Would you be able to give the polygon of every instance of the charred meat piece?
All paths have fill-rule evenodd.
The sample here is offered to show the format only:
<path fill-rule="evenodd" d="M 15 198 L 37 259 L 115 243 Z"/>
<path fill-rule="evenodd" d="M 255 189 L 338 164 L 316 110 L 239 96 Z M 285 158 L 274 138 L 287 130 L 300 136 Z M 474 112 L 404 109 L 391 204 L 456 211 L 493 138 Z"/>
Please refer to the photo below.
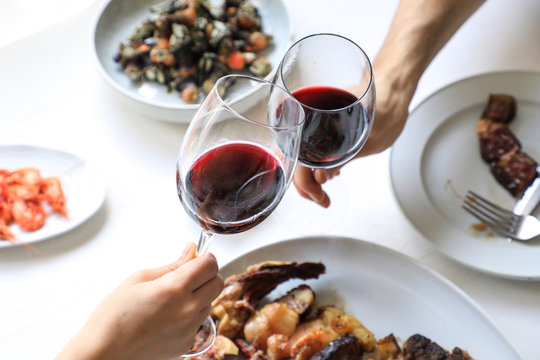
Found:
<path fill-rule="evenodd" d="M 363 350 L 359 341 L 355 336 L 350 335 L 346 335 L 339 338 L 331 342 L 322 350 L 318 353 L 311 357 L 310 360 L 355 360 L 359 359 L 363 352 Z"/>
<path fill-rule="evenodd" d="M 521 145 L 519 141 L 506 125 L 492 123 L 500 126 L 492 127 L 483 134 L 480 138 L 480 145 L 481 155 L 484 161 L 488 163 L 496 162 L 503 158 L 511 156 L 517 152 L 520 151 Z"/>
<path fill-rule="evenodd" d="M 403 347 L 404 348 L 405 360 L 447 360 L 449 354 L 441 347 L 437 344 L 429 339 L 419 334 L 415 334 L 408 338 Z"/>
<path fill-rule="evenodd" d="M 456 349 L 455 347 L 450 355 L 449 354 L 448 360 L 473 360 L 471 356 L 468 353 L 468 352 L 456 347 Z"/>
<path fill-rule="evenodd" d="M 516 113 L 517 103 L 514 97 L 504 94 L 491 94 L 488 99 L 488 102 L 485 108 L 483 113 L 482 118 L 490 120 L 494 122 L 498 122 L 507 124 L 511 122 L 514 118 Z"/>
<path fill-rule="evenodd" d="M 539 176 L 536 170 L 537 164 L 533 159 L 523 152 L 517 152 L 508 159 L 504 159 L 490 165 L 490 170 L 497 181 L 515 197 L 519 198 L 527 188 L 531 185 L 535 178 Z"/>
<path fill-rule="evenodd" d="M 303 263 L 291 262 L 287 263 L 283 262 L 264 262 L 249 267 L 246 272 L 236 275 L 230 277 L 225 280 L 225 287 L 222 293 L 213 303 L 211 314 L 216 320 L 218 329 L 218 333 L 234 339 L 241 334 L 246 321 L 255 311 L 255 307 L 261 299 L 278 285 L 288 280 L 296 278 L 303 279 L 317 278 L 325 272 L 325 266 L 321 263 L 307 262 Z"/>

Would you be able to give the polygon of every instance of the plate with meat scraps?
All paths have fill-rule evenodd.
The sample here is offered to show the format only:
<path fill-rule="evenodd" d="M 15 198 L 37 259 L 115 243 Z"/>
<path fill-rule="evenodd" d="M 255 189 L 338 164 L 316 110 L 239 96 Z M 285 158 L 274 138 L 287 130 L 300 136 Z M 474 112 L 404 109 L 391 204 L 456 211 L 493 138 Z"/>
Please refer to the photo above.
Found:
<path fill-rule="evenodd" d="M 25 168 L 34 168 L 38 170 L 41 178 L 54 177 L 59 179 L 64 196 L 67 213 L 67 217 L 53 211 L 44 200 L 39 202 L 46 214 L 45 222 L 39 229 L 32 231 L 24 231 L 15 221 L 9 225 L 9 229 L 15 237 L 13 241 L 0 240 L 0 248 L 31 244 L 39 241 L 57 236 L 73 229 L 89 219 L 101 206 L 105 197 L 105 184 L 94 168 L 86 161 L 70 153 L 55 149 L 26 145 L 1 145 L 0 150 L 0 168 L 11 172 Z"/>
<path fill-rule="evenodd" d="M 531 280 L 540 280 L 540 241 L 535 240 L 527 242 L 510 241 L 494 234 L 461 208 L 462 200 L 469 189 L 511 210 L 517 200 L 502 186 L 497 182 L 481 156 L 477 128 L 478 121 L 482 115 L 490 94 L 506 94 L 514 96 L 517 103 L 517 113 L 509 128 L 519 140 L 523 151 L 536 161 L 540 161 L 540 127 L 538 123 L 540 116 L 540 73 L 518 71 L 490 73 L 464 79 L 444 87 L 427 98 L 412 111 L 403 132 L 394 145 L 391 153 L 390 166 L 391 177 L 394 193 L 401 208 L 410 221 L 427 240 L 452 259 L 474 269 L 502 277 Z"/>
<path fill-rule="evenodd" d="M 225 277 L 245 272 L 248 266 L 267 261 L 323 262 L 326 269 L 317 279 L 301 280 L 292 279 L 282 283 L 266 296 L 262 303 L 276 299 L 301 284 L 308 284 L 316 295 L 315 308 L 326 305 L 336 305 L 359 320 L 379 340 L 392 333 L 399 343 L 418 333 L 432 340 L 448 351 L 456 347 L 466 350 L 475 359 L 522 359 L 520 353 L 501 332 L 498 327 L 471 298 L 441 275 L 419 264 L 411 258 L 396 251 L 370 242 L 345 237 L 323 236 L 313 236 L 286 240 L 256 249 L 222 266 L 221 275 Z"/>

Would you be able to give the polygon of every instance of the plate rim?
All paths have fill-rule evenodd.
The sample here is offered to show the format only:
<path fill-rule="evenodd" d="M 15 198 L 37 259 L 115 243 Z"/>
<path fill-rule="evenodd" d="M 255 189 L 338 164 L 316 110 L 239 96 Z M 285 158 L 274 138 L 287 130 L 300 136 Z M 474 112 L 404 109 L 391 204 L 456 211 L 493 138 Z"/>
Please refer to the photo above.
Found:
<path fill-rule="evenodd" d="M 31 245 L 36 243 L 55 238 L 74 230 L 89 220 L 102 208 L 105 201 L 107 191 L 105 183 L 101 176 L 99 176 L 96 168 L 85 159 L 72 152 L 56 147 L 29 144 L 25 143 L 5 143 L 0 145 L 0 151 L 11 148 L 21 148 L 25 151 L 32 150 L 51 152 L 64 156 L 67 156 L 85 163 L 86 171 L 93 175 L 94 180 L 99 180 L 96 187 L 99 191 L 100 196 L 95 202 L 93 207 L 87 210 L 85 216 L 79 218 L 77 222 L 63 228 L 56 232 L 50 233 L 38 238 L 27 241 L 18 241 L 14 243 L 0 239 L 0 250 L 4 249 Z"/>
<path fill-rule="evenodd" d="M 444 287 L 458 298 L 464 302 L 487 323 L 497 336 L 505 340 L 508 349 L 515 353 L 520 358 L 524 358 L 521 352 L 515 345 L 503 332 L 500 327 L 476 301 L 463 290 L 447 278 L 435 270 L 421 263 L 412 257 L 394 249 L 377 243 L 348 236 L 336 235 L 309 235 L 304 236 L 288 238 L 254 248 L 235 257 L 220 265 L 220 273 L 224 278 L 234 274 L 229 269 L 239 262 L 266 252 L 270 249 L 282 247 L 297 246 L 299 244 L 308 244 L 312 247 L 314 243 L 331 243 L 332 245 L 346 243 L 358 248 L 369 248 L 382 253 L 386 256 L 393 257 L 405 263 L 417 272 L 424 274 Z M 270 260 L 277 261 L 277 259 L 267 259 Z M 324 257 L 323 253 L 320 257 Z"/>
<path fill-rule="evenodd" d="M 97 41 L 96 37 L 100 22 L 108 7 L 114 2 L 120 0 L 106 0 L 101 6 L 93 20 L 90 33 L 91 41 L 92 56 L 95 66 L 100 74 L 113 89 L 128 99 L 152 108 L 167 111 L 189 111 L 193 112 L 199 110 L 200 104 L 170 104 L 143 98 L 137 96 L 123 87 L 114 80 L 105 69 L 98 54 L 96 46 Z M 295 26 L 293 17 L 291 16 L 289 8 L 284 0 L 272 0 L 278 1 L 285 11 L 289 30 L 287 37 L 285 46 L 288 48 L 293 44 L 295 36 Z M 271 80 L 277 69 L 276 65 L 269 74 L 262 79 Z M 190 123 L 190 120 L 166 120 L 179 123 Z"/>
<path fill-rule="evenodd" d="M 395 168 L 396 158 L 400 156 L 398 149 L 403 141 L 402 135 L 405 134 L 409 120 L 419 111 L 428 104 L 440 97 L 445 91 L 449 91 L 453 88 L 479 81 L 491 77 L 522 77 L 529 76 L 540 79 L 540 72 L 532 70 L 501 70 L 499 71 L 487 71 L 459 79 L 443 86 L 434 91 L 417 104 L 409 113 L 406 125 L 402 133 L 394 145 L 391 149 L 389 160 L 389 173 L 393 196 L 401 211 L 408 221 L 416 230 L 421 236 L 423 240 L 435 248 L 438 252 L 452 260 L 467 267 L 481 272 L 487 274 L 515 280 L 522 280 L 535 281 L 540 280 L 540 271 L 534 274 L 517 271 L 505 271 L 498 269 L 489 268 L 470 261 L 467 261 L 443 248 L 437 241 L 429 238 L 424 229 L 422 229 L 417 220 L 410 212 L 410 211 L 401 196 L 397 179 L 399 177 Z M 440 121 L 428 135 L 426 143 L 421 144 L 423 149 L 437 129 L 445 123 L 449 118 Z M 410 169 L 416 169 L 422 164 L 417 164 L 421 159 L 424 153 L 414 156 L 415 165 Z M 439 218 L 445 221 L 448 220 L 438 213 Z M 419 177 L 421 187 L 424 187 L 421 176 Z M 459 108 L 452 114 L 454 114 L 466 108 Z M 463 236 L 474 238 L 470 235 L 463 233 Z M 425 191 L 422 191 L 423 197 L 427 197 Z M 434 205 L 427 201 L 432 208 Z"/>

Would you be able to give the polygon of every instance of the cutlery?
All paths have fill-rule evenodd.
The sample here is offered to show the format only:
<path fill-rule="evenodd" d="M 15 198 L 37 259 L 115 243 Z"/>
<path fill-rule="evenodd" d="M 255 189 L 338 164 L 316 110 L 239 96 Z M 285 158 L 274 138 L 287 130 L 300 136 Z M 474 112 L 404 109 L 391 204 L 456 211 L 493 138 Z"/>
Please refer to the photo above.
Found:
<path fill-rule="evenodd" d="M 517 201 L 513 209 L 513 213 L 519 215 L 527 215 L 531 213 L 537 206 L 540 201 L 540 177 L 539 175 L 527 189 L 524 193 L 521 199 Z M 537 168 L 537 173 L 540 174 L 540 165 Z"/>
<path fill-rule="evenodd" d="M 503 208 L 480 196 L 472 191 L 468 191 L 462 206 L 469 213 L 487 225 L 496 232 L 501 235 L 512 239 L 525 241 L 533 239 L 540 235 L 540 220 L 530 215 L 516 215 L 511 211 Z"/>

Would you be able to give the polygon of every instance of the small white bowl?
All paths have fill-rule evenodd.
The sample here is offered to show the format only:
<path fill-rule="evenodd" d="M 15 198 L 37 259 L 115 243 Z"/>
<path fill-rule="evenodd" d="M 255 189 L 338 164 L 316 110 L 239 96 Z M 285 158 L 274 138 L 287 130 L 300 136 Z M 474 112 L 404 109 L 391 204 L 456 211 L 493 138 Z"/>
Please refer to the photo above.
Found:
<path fill-rule="evenodd" d="M 106 3 L 94 22 L 93 41 L 94 57 L 98 66 L 99 71 L 109 84 L 118 92 L 128 105 L 137 111 L 151 118 L 178 123 L 189 123 L 197 110 L 200 104 L 189 104 L 183 101 L 178 92 L 168 92 L 166 86 L 152 82 L 134 82 L 124 73 L 121 65 L 114 61 L 114 57 L 118 51 L 120 44 L 125 41 L 138 25 L 142 23 L 150 14 L 150 7 L 164 0 L 111 0 Z M 285 6 L 281 0 L 251 0 L 252 4 L 258 9 L 262 19 L 263 31 L 273 36 L 273 43 L 262 54 L 271 62 L 273 70 L 265 79 L 271 79 L 283 56 L 292 43 L 294 37 L 292 21 Z M 211 0 L 214 5 L 222 4 L 222 0 Z"/>

